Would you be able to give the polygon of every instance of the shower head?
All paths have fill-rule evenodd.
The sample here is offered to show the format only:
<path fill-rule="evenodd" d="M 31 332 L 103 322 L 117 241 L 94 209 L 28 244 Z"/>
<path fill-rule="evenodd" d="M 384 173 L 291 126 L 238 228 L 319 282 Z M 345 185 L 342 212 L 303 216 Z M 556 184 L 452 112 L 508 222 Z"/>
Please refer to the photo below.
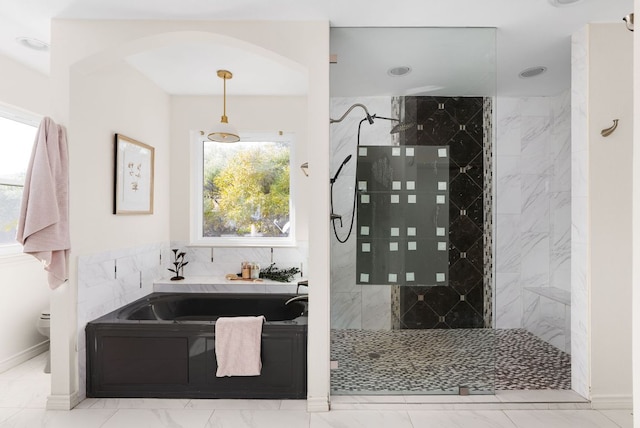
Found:
<path fill-rule="evenodd" d="M 337 179 L 343 167 L 348 163 L 352 156 L 353 155 L 348 155 L 343 161 L 336 173 L 332 179 L 330 179 L 330 183 L 334 183 Z"/>
<path fill-rule="evenodd" d="M 409 129 L 414 126 L 415 126 L 415 123 L 411 122 L 402 122 L 398 119 L 379 116 L 375 114 L 370 118 L 375 119 L 381 119 L 399 122 L 391 129 L 390 134 L 395 134 Z M 371 124 L 374 121 L 370 121 Z"/>
<path fill-rule="evenodd" d="M 369 123 L 369 124 L 373 124 L 374 123 L 375 113 L 372 117 L 367 111 L 366 116 L 366 118 Z"/>
<path fill-rule="evenodd" d="M 415 123 L 411 122 L 400 122 L 391 129 L 390 134 L 393 134 L 405 131 L 415 126 Z"/>

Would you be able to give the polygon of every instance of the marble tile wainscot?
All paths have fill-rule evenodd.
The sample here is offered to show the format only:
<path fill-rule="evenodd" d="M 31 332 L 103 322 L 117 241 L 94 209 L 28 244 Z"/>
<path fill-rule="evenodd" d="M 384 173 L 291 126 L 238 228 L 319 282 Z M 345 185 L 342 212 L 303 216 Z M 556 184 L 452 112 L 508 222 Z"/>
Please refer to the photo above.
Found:
<path fill-rule="evenodd" d="M 570 292 L 554 287 L 524 287 L 524 325 L 525 329 L 546 342 L 571 355 L 571 299 Z"/>
<path fill-rule="evenodd" d="M 85 327 L 88 322 L 151 293 L 154 281 L 163 276 L 166 268 L 164 260 L 170 260 L 170 249 L 165 241 L 136 247 L 112 250 L 78 257 L 78 303 L 77 336 L 79 386 L 80 399 L 85 399 L 86 361 Z"/>

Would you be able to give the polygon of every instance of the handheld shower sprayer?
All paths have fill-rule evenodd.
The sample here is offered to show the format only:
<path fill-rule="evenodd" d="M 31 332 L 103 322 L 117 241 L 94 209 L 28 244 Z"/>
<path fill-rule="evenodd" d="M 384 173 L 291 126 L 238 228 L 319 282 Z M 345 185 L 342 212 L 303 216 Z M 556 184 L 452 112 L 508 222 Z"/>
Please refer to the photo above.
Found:
<path fill-rule="evenodd" d="M 356 181 L 353 188 L 354 196 L 353 195 L 351 218 L 348 231 L 346 237 L 340 237 L 337 230 L 336 219 L 342 229 L 343 226 L 342 215 L 334 213 L 333 195 L 334 197 L 333 186 L 346 163 L 348 163 L 352 156 L 350 155 L 345 158 L 334 176 L 330 180 L 331 189 L 330 192 L 330 203 L 331 209 L 330 220 L 332 224 L 335 237 L 341 243 L 346 243 L 352 233 L 355 217 L 357 196 L 358 190 Z M 359 107 L 363 109 L 366 116 L 359 121 L 357 135 L 357 147 L 360 147 L 360 131 L 362 124 L 366 121 L 373 126 L 375 119 L 380 119 L 397 122 L 391 129 L 390 134 L 394 134 L 408 130 L 415 126 L 414 122 L 409 123 L 403 122 L 399 119 L 379 116 L 376 114 L 371 115 L 364 104 L 356 103 L 349 107 L 345 113 L 337 119 L 330 118 L 331 124 L 340 122 L 344 120 L 354 108 Z"/>
<path fill-rule="evenodd" d="M 342 216 L 334 213 L 333 210 L 333 185 L 337 179 L 343 167 L 348 163 L 352 156 L 353 155 L 348 155 L 342 162 L 333 178 L 330 179 L 331 189 L 331 210 L 330 219 L 333 223 L 335 220 L 339 220 L 341 228 L 343 226 L 342 221 Z"/>
<path fill-rule="evenodd" d="M 334 183 L 337 179 L 343 167 L 348 163 L 352 156 L 353 155 L 348 155 L 343 161 L 341 165 L 339 167 L 336 173 L 332 179 L 330 179 L 330 184 Z"/>

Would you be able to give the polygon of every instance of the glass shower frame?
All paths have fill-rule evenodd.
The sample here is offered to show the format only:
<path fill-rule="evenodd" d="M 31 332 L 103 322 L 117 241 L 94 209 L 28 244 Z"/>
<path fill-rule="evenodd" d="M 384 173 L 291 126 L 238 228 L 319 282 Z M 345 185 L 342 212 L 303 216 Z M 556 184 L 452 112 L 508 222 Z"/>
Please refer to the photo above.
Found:
<path fill-rule="evenodd" d="M 417 327 L 403 328 L 399 315 L 408 298 L 400 295 L 411 273 L 405 269 L 394 277 L 387 276 L 387 281 L 364 282 L 361 269 L 353 267 L 347 262 L 358 252 L 363 253 L 363 223 L 356 218 L 353 237 L 340 248 L 332 241 L 332 296 L 331 300 L 332 322 L 332 355 L 333 365 L 331 394 L 491 394 L 494 390 L 496 340 L 495 331 L 489 328 L 476 329 L 424 330 Z M 485 173 L 485 197 L 481 203 L 485 218 L 483 229 L 483 251 L 485 292 L 482 298 L 487 304 L 482 315 L 482 327 L 492 327 L 491 310 L 493 278 L 491 254 L 491 216 L 491 142 L 492 97 L 495 93 L 495 29 L 483 29 L 492 41 L 485 56 L 494 63 L 492 71 L 482 78 L 488 82 L 486 95 L 482 97 L 483 105 L 484 139 L 489 145 L 483 148 L 482 160 Z M 402 134 L 389 137 L 388 133 L 395 123 L 356 124 L 366 115 L 357 109 L 344 123 L 332 125 L 331 131 L 334 172 L 345 153 L 360 154 L 355 152 L 356 147 L 384 146 L 403 150 L 412 146 L 407 140 L 401 142 Z M 367 94 L 360 96 L 338 97 L 332 92 L 332 104 L 331 117 L 339 117 L 352 103 L 361 103 L 380 116 L 387 115 L 401 122 L 408 119 L 400 95 L 391 97 Z M 373 190 L 369 187 L 365 190 L 358 173 L 343 171 L 342 193 L 337 197 L 339 207 L 349 207 L 349 195 L 355 194 L 359 198 Z M 397 236 L 403 240 L 392 241 L 395 227 L 408 235 L 408 229 L 390 225 L 381 227 L 390 237 L 384 243 L 389 252 L 408 244 L 409 236 Z M 441 272 L 433 272 L 433 281 L 415 281 L 423 288 L 448 287 L 449 274 L 445 272 L 445 281 L 439 284 L 436 274 Z M 411 361 L 412 354 L 422 348 L 431 348 L 432 361 Z M 441 31 L 451 33 L 454 29 L 431 29 L 423 29 L 427 39 L 443 40 L 435 35 Z M 360 387 L 345 387 L 340 380 L 358 378 L 363 379 Z M 391 379 L 404 376 L 410 381 L 403 385 L 385 381 L 381 373 Z M 414 296 L 417 303 L 424 304 L 428 293 L 423 294 L 418 291 Z M 334 33 L 373 29 L 332 29 L 332 54 Z M 383 139 L 380 131 L 374 136 L 371 128 L 385 126 L 386 134 Z M 350 212 L 342 212 L 343 223 L 348 224 Z M 443 97 L 460 97 L 465 94 L 444 94 L 436 94 Z M 360 306 L 360 313 L 349 317 L 355 306 Z M 393 29 L 375 29 L 379 35 Z M 378 266 L 384 261 L 383 257 L 376 260 Z M 438 321 L 443 321 L 444 315 L 438 315 Z M 357 144 L 354 134 L 358 127 Z M 332 89 L 335 75 L 332 70 Z M 448 149 L 448 143 L 439 147 Z M 404 343 L 406 348 L 395 346 Z M 447 192 L 452 190 L 447 182 Z"/>

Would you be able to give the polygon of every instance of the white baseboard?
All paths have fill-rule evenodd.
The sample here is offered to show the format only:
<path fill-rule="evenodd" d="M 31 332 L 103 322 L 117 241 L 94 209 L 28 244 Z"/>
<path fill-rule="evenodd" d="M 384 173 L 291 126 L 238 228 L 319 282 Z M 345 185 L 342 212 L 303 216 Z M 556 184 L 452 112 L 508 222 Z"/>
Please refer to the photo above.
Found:
<path fill-rule="evenodd" d="M 633 402 L 632 395 L 613 394 L 611 395 L 591 395 L 591 402 L 592 408 L 597 410 L 614 409 L 629 409 L 629 410 L 633 408 Z"/>
<path fill-rule="evenodd" d="M 324 396 L 322 397 L 307 397 L 307 412 L 329 412 L 329 401 L 328 397 Z"/>
<path fill-rule="evenodd" d="M 70 410 L 79 404 L 80 400 L 77 391 L 69 395 L 52 395 L 48 396 L 46 406 L 46 410 Z"/>
<path fill-rule="evenodd" d="M 49 340 L 46 340 L 25 350 L 1 362 L 0 363 L 0 373 L 4 372 L 13 368 L 48 350 L 49 348 Z"/>

